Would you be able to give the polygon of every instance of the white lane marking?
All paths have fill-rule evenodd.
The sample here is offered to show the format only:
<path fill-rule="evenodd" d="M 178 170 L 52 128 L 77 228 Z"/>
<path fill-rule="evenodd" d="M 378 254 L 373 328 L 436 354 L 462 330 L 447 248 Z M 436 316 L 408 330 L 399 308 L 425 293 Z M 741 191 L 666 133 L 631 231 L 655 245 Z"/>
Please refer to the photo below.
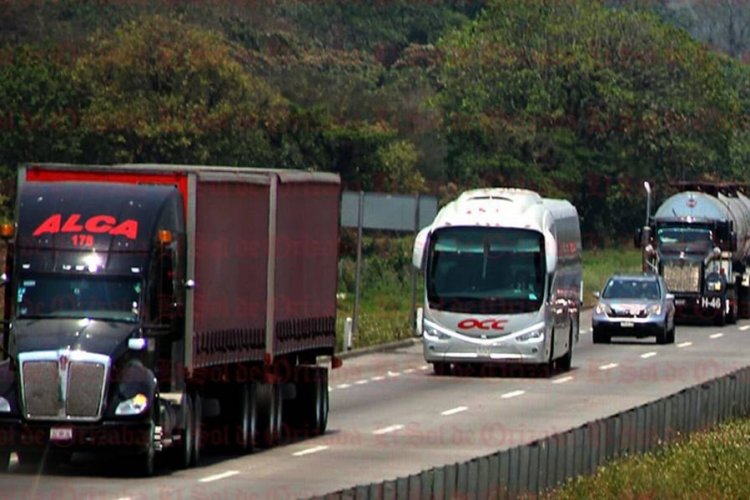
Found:
<path fill-rule="evenodd" d="M 501 395 L 501 398 L 506 399 L 507 399 L 520 396 L 524 394 L 525 394 L 526 391 L 522 390 L 515 390 L 517 391 L 512 391 Z"/>
<path fill-rule="evenodd" d="M 419 369 L 425 371 L 423 370 L 427 370 L 431 367 L 428 365 L 423 365 L 419 367 Z"/>
<path fill-rule="evenodd" d="M 713 334 L 708 337 L 711 339 L 716 339 L 720 338 L 724 336 L 724 334 L 720 332 Z"/>
<path fill-rule="evenodd" d="M 291 454 L 294 455 L 292 456 L 299 457 L 315 453 L 329 449 L 329 446 L 325 445 L 321 445 L 319 446 L 308 448 Z"/>
<path fill-rule="evenodd" d="M 333 387 L 329 385 L 328 388 L 329 393 L 331 391 L 335 389 Z"/>
<path fill-rule="evenodd" d="M 390 377 L 397 377 L 401 375 L 401 373 L 395 372 L 393 372 L 389 370 L 387 374 Z"/>
<path fill-rule="evenodd" d="M 403 370 L 403 373 L 406 374 L 410 374 L 415 372 L 417 370 L 413 368 L 409 368 L 411 369 L 407 369 Z"/>
<path fill-rule="evenodd" d="M 441 415 L 446 416 L 448 416 L 463 412 L 469 409 L 465 406 L 459 406 L 454 408 L 441 412 Z"/>
<path fill-rule="evenodd" d="M 691 346 L 693 343 L 689 341 L 685 342 L 683 342 L 677 345 L 678 348 L 682 348 Z"/>
<path fill-rule="evenodd" d="M 363 385 L 368 383 L 369 381 L 370 380 L 363 379 L 355 382 L 355 385 Z"/>
<path fill-rule="evenodd" d="M 352 386 L 351 385 L 351 384 L 344 383 L 336 386 L 336 389 L 346 389 Z"/>
<path fill-rule="evenodd" d="M 613 369 L 619 366 L 619 364 L 617 363 L 610 363 L 608 364 L 607 364 L 599 366 L 599 370 L 608 370 Z"/>
<path fill-rule="evenodd" d="M 381 435 L 390 433 L 398 431 L 404 429 L 404 425 L 398 424 L 394 425 L 382 428 L 372 431 L 372 434 L 377 435 Z"/>
<path fill-rule="evenodd" d="M 738 328 L 740 329 L 738 330 L 742 331 L 746 331 L 750 329 L 750 325 L 745 325 Z"/>
<path fill-rule="evenodd" d="M 212 482 L 230 477 L 239 474 L 239 471 L 234 470 L 230 470 L 225 472 L 205 477 L 199 480 L 199 482 L 204 483 Z"/>
<path fill-rule="evenodd" d="M 552 381 L 553 384 L 561 384 L 566 383 L 574 379 L 574 377 L 572 376 L 565 376 L 560 378 L 559 378 Z"/>
<path fill-rule="evenodd" d="M 587 334 L 592 332 L 592 328 L 588 328 L 590 329 L 581 330 L 580 329 L 579 334 L 584 335 L 582 334 Z"/>
<path fill-rule="evenodd" d="M 370 379 L 372 381 L 381 381 L 385 379 L 387 377 L 383 376 L 375 376 Z"/>
<path fill-rule="evenodd" d="M 655 352 L 649 352 L 642 354 L 640 357 L 644 359 L 647 359 L 657 355 L 657 353 Z"/>

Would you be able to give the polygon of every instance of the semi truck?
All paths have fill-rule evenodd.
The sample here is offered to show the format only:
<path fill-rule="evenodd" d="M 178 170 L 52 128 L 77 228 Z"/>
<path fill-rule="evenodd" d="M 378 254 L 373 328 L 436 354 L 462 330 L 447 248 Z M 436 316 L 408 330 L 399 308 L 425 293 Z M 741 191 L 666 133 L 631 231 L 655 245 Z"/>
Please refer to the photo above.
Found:
<path fill-rule="evenodd" d="M 646 222 L 643 227 L 637 229 L 634 243 L 642 252 L 643 271 L 663 275 L 670 292 L 675 295 L 676 317 L 682 320 L 706 320 L 722 325 L 735 322 L 738 317 L 750 318 L 750 295 L 748 262 L 750 258 L 750 200 L 744 193 L 742 185 L 734 183 L 698 182 L 684 182 L 677 184 L 681 191 L 667 198 L 651 217 L 650 210 L 651 187 L 644 182 L 648 195 Z"/>
<path fill-rule="evenodd" d="M 417 333 L 422 336 L 424 357 L 438 375 L 444 375 L 464 364 L 502 364 L 515 363 L 541 367 L 546 374 L 557 368 L 565 371 L 571 367 L 574 344 L 578 341 L 582 288 L 580 223 L 576 209 L 569 201 L 544 198 L 534 191 L 511 188 L 488 188 L 467 191 L 441 209 L 433 222 L 418 233 L 414 246 L 413 265 L 424 271 L 424 305 L 417 315 Z"/>
<path fill-rule="evenodd" d="M 340 183 L 336 174 L 269 169 L 171 165 L 104 165 L 28 164 L 19 168 L 15 221 L 0 228 L 8 249 L 3 279 L 5 324 L 0 367 L 0 467 L 7 468 L 12 451 L 21 463 L 68 459 L 74 451 L 123 453 L 137 475 L 152 475 L 156 458 L 182 468 L 198 463 L 203 446 L 211 444 L 242 451 L 325 432 L 328 414 L 328 365 L 340 364 L 334 355 Z"/>

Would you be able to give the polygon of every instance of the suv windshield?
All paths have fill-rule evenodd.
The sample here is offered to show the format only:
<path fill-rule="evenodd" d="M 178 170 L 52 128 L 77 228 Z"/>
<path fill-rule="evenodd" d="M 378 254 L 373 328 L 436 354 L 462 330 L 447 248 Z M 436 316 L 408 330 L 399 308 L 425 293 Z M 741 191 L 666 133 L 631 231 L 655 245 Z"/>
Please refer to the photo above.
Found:
<path fill-rule="evenodd" d="M 133 322 L 138 321 L 141 298 L 141 281 L 134 277 L 119 277 L 86 275 L 86 276 L 26 275 L 21 278 L 17 291 L 18 318 L 33 318 L 58 317 L 84 319 L 83 318 Z"/>
<path fill-rule="evenodd" d="M 673 227 L 662 227 L 657 230 L 657 235 L 660 247 L 663 252 L 670 253 L 686 252 L 691 253 L 699 253 L 704 254 L 711 250 L 713 243 L 711 230 L 705 227 L 694 227 L 677 226 Z"/>
<path fill-rule="evenodd" d="M 545 273 L 544 269 L 543 236 L 536 231 L 517 229 L 462 227 L 440 229 L 431 237 L 427 277 L 427 290 L 430 307 L 446 311 L 490 314 L 505 313 L 519 313 L 535 311 L 541 307 L 544 296 Z"/>
<path fill-rule="evenodd" d="M 615 278 L 610 280 L 605 287 L 601 297 L 608 299 L 636 299 L 657 300 L 661 297 L 659 283 L 654 280 L 632 279 Z"/>

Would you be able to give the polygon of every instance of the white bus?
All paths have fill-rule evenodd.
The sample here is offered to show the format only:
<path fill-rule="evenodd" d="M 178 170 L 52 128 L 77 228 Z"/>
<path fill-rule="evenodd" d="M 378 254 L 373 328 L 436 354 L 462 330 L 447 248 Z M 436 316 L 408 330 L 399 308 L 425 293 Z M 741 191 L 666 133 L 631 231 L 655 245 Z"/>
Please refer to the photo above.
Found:
<path fill-rule="evenodd" d="M 578 341 L 580 307 L 582 300 L 581 245 L 579 218 L 575 207 L 567 201 L 543 198 L 533 191 L 509 188 L 490 188 L 467 191 L 440 210 L 432 224 L 420 231 L 414 244 L 413 264 L 424 271 L 425 285 L 424 307 L 417 314 L 417 332 L 422 336 L 425 361 L 432 364 L 436 374 L 449 374 L 454 365 L 466 363 L 520 363 L 537 365 L 549 374 L 555 367 L 567 371 L 571 365 L 574 344 Z"/>

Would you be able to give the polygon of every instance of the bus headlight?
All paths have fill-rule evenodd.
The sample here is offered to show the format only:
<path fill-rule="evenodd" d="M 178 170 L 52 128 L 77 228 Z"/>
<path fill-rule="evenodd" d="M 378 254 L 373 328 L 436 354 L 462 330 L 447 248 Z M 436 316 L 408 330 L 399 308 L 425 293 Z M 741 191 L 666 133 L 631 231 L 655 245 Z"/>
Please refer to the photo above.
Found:
<path fill-rule="evenodd" d="M 450 336 L 442 332 L 435 328 L 431 327 L 427 327 L 424 331 L 424 336 L 429 338 L 431 340 L 446 340 L 450 338 Z"/>
<path fill-rule="evenodd" d="M 538 343 L 544 341 L 545 336 L 544 334 L 544 330 L 536 330 L 519 336 L 514 339 L 518 342 L 525 343 Z"/>

